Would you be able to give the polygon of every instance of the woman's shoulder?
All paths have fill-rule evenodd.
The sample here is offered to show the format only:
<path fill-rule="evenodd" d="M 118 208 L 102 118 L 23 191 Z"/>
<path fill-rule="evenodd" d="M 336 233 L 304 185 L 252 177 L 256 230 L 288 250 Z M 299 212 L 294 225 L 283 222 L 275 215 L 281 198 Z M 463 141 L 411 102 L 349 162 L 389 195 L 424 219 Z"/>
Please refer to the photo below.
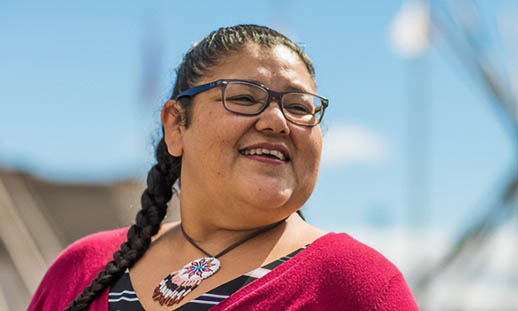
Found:
<path fill-rule="evenodd" d="M 91 234 L 79 239 L 68 246 L 57 258 L 51 266 L 47 274 L 50 272 L 54 272 L 58 273 L 69 268 L 81 267 L 81 273 L 84 273 L 96 268 L 99 264 L 105 264 L 112 256 L 114 252 L 118 249 L 120 245 L 126 238 L 128 228 L 122 228 L 118 229 L 103 231 Z"/>
<path fill-rule="evenodd" d="M 328 233 L 307 247 L 307 256 L 312 258 L 308 262 L 312 270 L 318 270 L 317 274 L 324 277 L 326 285 L 343 290 L 354 295 L 358 299 L 375 306 L 380 310 L 417 310 L 414 299 L 402 274 L 395 265 L 379 252 L 345 233 Z M 400 304 L 400 308 L 391 309 L 386 306 Z"/>
<path fill-rule="evenodd" d="M 100 265 L 104 265 L 112 256 L 115 251 L 119 248 L 121 243 L 126 240 L 127 228 L 126 228 L 97 232 L 86 236 L 77 240 L 68 246 L 57 258 L 50 268 L 49 272 L 53 270 L 61 270 L 68 267 L 73 267 L 82 266 L 83 273 L 88 272 L 88 270 L 95 269 Z"/>
<path fill-rule="evenodd" d="M 128 229 L 126 226 L 125 228 L 103 231 L 91 234 L 77 240 L 67 247 L 57 259 L 74 259 L 89 260 L 98 258 L 102 260 L 104 256 L 113 254 L 113 253 L 126 238 Z"/>
<path fill-rule="evenodd" d="M 223 302 L 217 310 L 267 310 L 271 309 L 280 310 L 296 309 L 313 310 L 335 310 L 339 305 L 341 310 L 355 310 L 364 311 L 368 310 L 389 311 L 414 311 L 418 309 L 413 297 L 404 279 L 398 269 L 380 253 L 346 234 L 328 233 L 315 240 L 296 255 L 259 279 L 253 282 Z"/>
<path fill-rule="evenodd" d="M 53 310 L 64 309 L 72 299 L 74 299 L 91 281 L 107 262 L 111 259 L 114 252 L 118 249 L 120 245 L 126 238 L 127 228 L 104 231 L 88 235 L 76 241 L 66 248 L 57 258 L 47 271 L 32 299 L 29 310 Z"/>
<path fill-rule="evenodd" d="M 374 264 L 377 266 L 381 264 L 393 267 L 395 268 L 395 266 L 379 252 L 371 247 L 359 241 L 345 233 L 337 233 L 331 232 L 324 235 L 311 244 L 310 244 L 317 252 L 325 251 L 326 256 L 321 258 L 324 260 L 335 260 L 347 263 L 354 263 L 362 265 L 369 265 Z"/>
<path fill-rule="evenodd" d="M 338 233 L 330 232 L 315 241 L 307 247 L 307 256 L 312 257 L 312 263 L 318 266 L 332 267 L 343 275 L 349 276 L 354 275 L 356 279 L 363 279 L 371 277 L 375 275 L 381 275 L 389 278 L 399 273 L 398 268 L 380 253 L 374 249 L 345 233 Z"/>

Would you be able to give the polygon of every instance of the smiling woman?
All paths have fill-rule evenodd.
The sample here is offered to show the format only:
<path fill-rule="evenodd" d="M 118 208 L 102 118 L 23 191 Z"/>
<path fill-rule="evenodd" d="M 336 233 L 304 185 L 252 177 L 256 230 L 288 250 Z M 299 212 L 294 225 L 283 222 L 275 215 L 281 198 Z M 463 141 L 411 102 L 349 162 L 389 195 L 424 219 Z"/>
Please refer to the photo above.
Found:
<path fill-rule="evenodd" d="M 149 172 L 146 189 L 142 196 L 142 208 L 137 215 L 136 222 L 131 228 L 98 233 L 79 240 L 64 251 L 48 271 L 32 301 L 29 310 L 112 310 L 309 310 L 418 310 L 416 305 L 400 272 L 379 253 L 344 234 L 328 233 L 305 222 L 297 212 L 311 195 L 317 179 L 322 143 L 320 125 L 328 100 L 316 93 L 313 65 L 304 52 L 288 38 L 268 28 L 251 24 L 218 29 L 193 46 L 187 53 L 177 72 L 177 80 L 170 100 L 164 104 L 161 115 L 163 136 L 156 149 L 157 162 Z M 177 180 L 181 186 L 181 223 L 162 223 Z"/>

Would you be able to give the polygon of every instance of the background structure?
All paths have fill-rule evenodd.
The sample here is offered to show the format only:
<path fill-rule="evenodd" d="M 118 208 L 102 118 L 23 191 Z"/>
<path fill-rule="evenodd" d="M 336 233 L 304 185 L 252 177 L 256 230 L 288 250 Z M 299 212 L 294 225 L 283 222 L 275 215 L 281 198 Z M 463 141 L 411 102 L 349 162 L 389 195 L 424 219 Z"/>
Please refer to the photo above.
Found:
<path fill-rule="evenodd" d="M 317 188 L 303 210 L 309 222 L 327 230 L 345 232 L 379 250 L 403 270 L 423 310 L 518 310 L 518 189 L 518 100 L 518 2 L 514 0 L 482 1 L 458 0 L 369 2 L 365 1 L 228 1 L 193 5 L 179 1 L 133 2 L 4 1 L 0 2 L 0 227 L 0 310 L 23 310 L 47 266 L 67 244 L 91 232 L 130 224 L 139 206 L 138 200 L 146 172 L 152 164 L 153 145 L 158 133 L 160 108 L 170 94 L 175 68 L 185 51 L 196 41 L 220 26 L 249 22 L 274 27 L 300 43 L 316 63 L 318 92 L 331 99 L 324 123 L 324 152 Z M 177 219 L 177 208 L 173 202 L 169 219 Z"/>

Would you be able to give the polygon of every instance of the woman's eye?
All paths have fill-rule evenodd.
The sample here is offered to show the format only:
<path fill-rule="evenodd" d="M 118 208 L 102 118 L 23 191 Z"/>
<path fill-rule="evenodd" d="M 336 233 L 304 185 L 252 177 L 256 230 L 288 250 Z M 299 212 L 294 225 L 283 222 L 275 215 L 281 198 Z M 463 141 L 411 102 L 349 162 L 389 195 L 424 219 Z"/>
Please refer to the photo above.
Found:
<path fill-rule="evenodd" d="M 307 106 L 302 104 L 292 103 L 293 104 L 284 105 L 284 109 L 291 113 L 302 115 L 301 114 L 307 115 L 305 114 L 311 114 L 313 113 L 313 109 L 312 109 Z"/>
<path fill-rule="evenodd" d="M 226 98 L 226 101 L 232 102 L 233 104 L 246 105 L 252 105 L 257 103 L 257 101 L 254 97 L 247 95 L 237 95 L 239 96 L 234 96 Z"/>

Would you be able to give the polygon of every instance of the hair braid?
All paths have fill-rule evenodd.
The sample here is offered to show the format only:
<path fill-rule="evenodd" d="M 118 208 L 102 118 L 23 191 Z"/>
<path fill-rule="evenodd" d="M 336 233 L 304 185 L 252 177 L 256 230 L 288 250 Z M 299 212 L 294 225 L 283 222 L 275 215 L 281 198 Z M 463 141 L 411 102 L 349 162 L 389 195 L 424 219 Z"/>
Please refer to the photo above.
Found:
<path fill-rule="evenodd" d="M 138 213 L 136 217 L 136 223 L 131 226 L 127 234 L 127 241 L 121 244 L 120 249 L 114 253 L 113 260 L 107 263 L 105 267 L 90 284 L 69 306 L 66 310 L 73 311 L 86 310 L 93 300 L 95 300 L 100 294 L 123 274 L 126 269 L 134 265 L 139 258 L 143 255 L 149 246 L 151 241 L 151 237 L 159 231 L 160 225 L 166 214 L 168 201 L 172 198 L 173 192 L 172 187 L 175 181 L 179 178 L 181 166 L 181 158 L 173 157 L 169 155 L 164 139 L 162 138 L 157 146 L 156 153 L 157 162 L 150 170 L 147 177 L 147 188 L 143 193 L 141 199 L 142 208 Z"/>

